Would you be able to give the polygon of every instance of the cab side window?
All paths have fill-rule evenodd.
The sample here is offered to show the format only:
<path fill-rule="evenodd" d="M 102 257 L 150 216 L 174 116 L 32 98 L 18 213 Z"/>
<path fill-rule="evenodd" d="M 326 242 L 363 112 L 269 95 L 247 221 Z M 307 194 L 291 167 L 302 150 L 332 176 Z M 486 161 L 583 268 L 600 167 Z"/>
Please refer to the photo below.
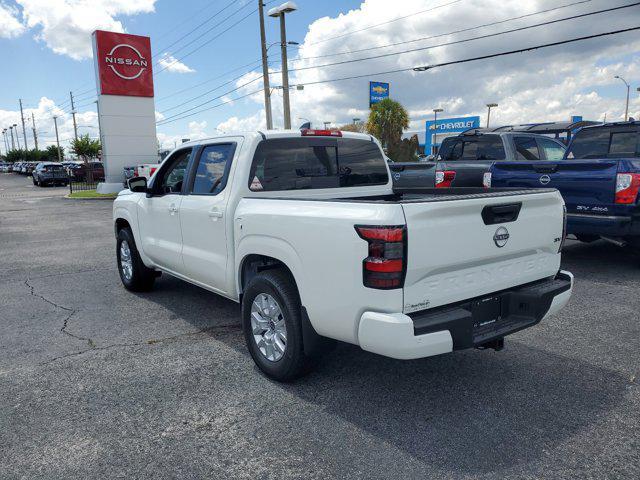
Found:
<path fill-rule="evenodd" d="M 179 194 L 182 190 L 183 183 L 188 163 L 190 159 L 192 151 L 191 149 L 186 149 L 175 153 L 169 160 L 170 164 L 168 168 L 164 172 L 160 172 L 161 176 L 158 180 L 157 186 L 153 189 L 159 194 Z"/>

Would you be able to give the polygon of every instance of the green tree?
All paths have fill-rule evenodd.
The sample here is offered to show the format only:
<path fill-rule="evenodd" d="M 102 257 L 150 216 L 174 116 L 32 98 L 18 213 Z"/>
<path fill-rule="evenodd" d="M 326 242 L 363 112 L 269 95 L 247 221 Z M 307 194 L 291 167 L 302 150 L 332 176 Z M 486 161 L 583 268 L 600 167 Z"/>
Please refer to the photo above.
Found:
<path fill-rule="evenodd" d="M 17 149 L 13 149 L 8 151 L 6 155 L 6 159 L 7 161 L 12 163 L 20 161 L 24 161 L 25 155 L 24 151 Z"/>
<path fill-rule="evenodd" d="M 60 156 L 58 156 L 58 147 L 55 145 L 49 145 L 46 149 L 46 156 L 48 159 L 48 161 L 56 162 L 60 159 L 59 158 L 63 159 L 64 157 L 64 147 L 60 147 Z"/>
<path fill-rule="evenodd" d="M 398 102 L 387 98 L 373 105 L 367 121 L 366 128 L 367 132 L 379 139 L 384 148 L 389 148 L 400 144 L 403 132 L 409 125 L 409 116 L 405 108 Z"/>
<path fill-rule="evenodd" d="M 101 147 L 99 140 L 92 140 L 87 133 L 71 141 L 71 151 L 76 155 L 82 159 L 85 165 L 86 177 L 87 182 L 92 183 L 93 179 L 92 170 L 89 165 L 90 160 L 97 157 L 99 154 Z"/>

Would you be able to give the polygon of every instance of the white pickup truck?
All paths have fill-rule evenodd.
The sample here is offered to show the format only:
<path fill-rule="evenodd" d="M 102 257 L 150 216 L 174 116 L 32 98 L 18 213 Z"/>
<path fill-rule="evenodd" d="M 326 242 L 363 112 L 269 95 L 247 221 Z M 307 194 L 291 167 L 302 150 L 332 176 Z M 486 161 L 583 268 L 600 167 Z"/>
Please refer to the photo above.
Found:
<path fill-rule="evenodd" d="M 563 308 L 572 294 L 573 276 L 559 268 L 564 237 L 564 203 L 556 190 L 427 189 L 408 193 L 393 191 L 391 176 L 378 141 L 365 134 L 305 130 L 260 132 L 217 137 L 184 144 L 170 154 L 148 184 L 145 178 L 129 179 L 129 189 L 120 192 L 113 205 L 118 270 L 126 289 L 148 290 L 162 271 L 241 303 L 243 329 L 252 358 L 267 375 L 282 381 L 301 375 L 327 338 L 357 344 L 364 350 L 399 359 L 415 359 L 467 348 L 502 348 L 504 335 L 532 326 Z"/>

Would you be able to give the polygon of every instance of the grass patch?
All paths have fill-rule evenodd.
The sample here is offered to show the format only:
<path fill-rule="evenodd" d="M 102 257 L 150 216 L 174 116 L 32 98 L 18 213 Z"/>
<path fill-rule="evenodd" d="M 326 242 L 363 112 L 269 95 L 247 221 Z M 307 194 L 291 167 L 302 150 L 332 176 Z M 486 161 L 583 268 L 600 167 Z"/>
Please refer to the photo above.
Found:
<path fill-rule="evenodd" d="M 115 193 L 103 194 L 99 193 L 95 190 L 87 190 L 75 191 L 69 195 L 69 198 L 114 198 L 118 195 Z"/>

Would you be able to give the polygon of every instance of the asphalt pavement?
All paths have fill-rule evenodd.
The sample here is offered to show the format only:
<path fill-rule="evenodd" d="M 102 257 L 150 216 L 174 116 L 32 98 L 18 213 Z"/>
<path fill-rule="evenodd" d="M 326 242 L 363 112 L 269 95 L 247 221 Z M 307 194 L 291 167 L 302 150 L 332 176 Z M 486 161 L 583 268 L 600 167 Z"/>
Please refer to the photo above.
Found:
<path fill-rule="evenodd" d="M 269 380 L 259 373 L 244 346 L 237 304 L 165 275 L 152 293 L 132 294 L 122 288 L 115 265 L 115 243 L 111 221 L 111 201 L 66 200 L 64 187 L 37 188 L 23 176 L 0 174 L 0 479 L 208 478 L 259 479 L 319 478 L 395 479 L 510 478 L 640 478 L 640 294 L 640 258 L 605 242 L 586 244 L 568 242 L 562 265 L 576 275 L 575 293 L 569 305 L 558 316 L 507 338 L 503 352 L 470 350 L 414 361 L 396 361 L 371 354 L 349 345 L 339 345 L 311 375 L 286 386 Z"/>

